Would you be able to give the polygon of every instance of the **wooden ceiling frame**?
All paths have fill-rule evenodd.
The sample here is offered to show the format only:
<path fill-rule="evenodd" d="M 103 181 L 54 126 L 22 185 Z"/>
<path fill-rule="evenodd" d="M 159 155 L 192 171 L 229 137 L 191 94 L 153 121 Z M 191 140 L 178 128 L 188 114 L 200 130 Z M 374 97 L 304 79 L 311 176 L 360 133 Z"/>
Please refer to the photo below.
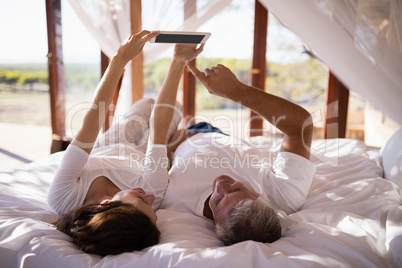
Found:
<path fill-rule="evenodd" d="M 124 76 L 124 72 L 123 72 L 116 87 L 111 104 L 108 108 L 108 112 L 102 131 L 105 132 L 109 129 L 113 122 L 116 107 L 121 87 L 122 81 Z M 110 60 L 101 50 L 101 75 L 100 79 L 103 76 L 109 66 Z"/>
<path fill-rule="evenodd" d="M 258 88 L 263 91 L 265 91 L 265 84 L 267 69 L 267 61 L 266 57 L 267 43 L 268 19 L 268 10 L 257 0 L 255 0 L 254 30 L 253 53 L 252 65 L 251 74 L 251 86 Z M 250 111 L 250 136 L 259 136 L 263 134 L 263 120 L 260 115 L 259 115 L 253 111 Z"/>
<path fill-rule="evenodd" d="M 143 52 L 140 52 L 135 58 L 131 60 L 131 83 L 132 89 L 131 87 L 132 97 L 132 104 L 139 100 L 144 96 L 144 69 L 143 71 L 144 59 Z M 130 6 L 131 34 L 136 34 L 142 30 L 142 11 L 141 0 L 130 0 Z"/>
<path fill-rule="evenodd" d="M 349 98 L 349 91 L 347 87 L 331 72 L 329 72 L 326 106 L 325 118 L 323 130 L 323 135 L 325 139 L 338 138 L 345 138 L 347 130 L 347 118 Z"/>
<path fill-rule="evenodd" d="M 196 108 L 196 79 L 187 67 L 184 68 L 183 75 L 183 120 L 184 126 L 194 123 L 194 120 Z M 184 1 L 184 20 L 189 18 L 196 13 L 196 4 L 192 3 L 189 1 Z M 196 59 L 193 59 L 194 63 L 196 62 Z"/>
<path fill-rule="evenodd" d="M 48 60 L 48 77 L 50 101 L 51 118 L 52 134 L 51 153 L 63 150 L 68 146 L 69 142 L 66 137 L 65 126 L 65 80 L 62 43 L 61 6 L 61 0 L 46 0 L 47 35 L 48 41 L 48 52 L 47 56 Z"/>

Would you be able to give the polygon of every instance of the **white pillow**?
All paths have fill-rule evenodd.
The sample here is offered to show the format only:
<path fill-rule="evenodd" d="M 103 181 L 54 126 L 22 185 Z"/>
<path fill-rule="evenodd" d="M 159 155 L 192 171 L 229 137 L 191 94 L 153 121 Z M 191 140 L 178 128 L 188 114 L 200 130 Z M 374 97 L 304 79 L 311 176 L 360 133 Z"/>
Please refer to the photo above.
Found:
<path fill-rule="evenodd" d="M 397 184 L 402 188 L 402 128 L 395 132 L 393 136 L 389 139 L 385 145 L 381 150 L 382 164 L 384 171 L 384 178 L 389 180 Z"/>

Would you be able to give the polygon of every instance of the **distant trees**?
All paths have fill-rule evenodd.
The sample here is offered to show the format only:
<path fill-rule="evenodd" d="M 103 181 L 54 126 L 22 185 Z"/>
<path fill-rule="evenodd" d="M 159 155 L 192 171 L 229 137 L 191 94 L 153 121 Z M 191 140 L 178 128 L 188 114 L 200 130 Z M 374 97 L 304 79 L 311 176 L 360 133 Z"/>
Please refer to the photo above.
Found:
<path fill-rule="evenodd" d="M 302 62 L 292 63 L 279 63 L 269 62 L 267 66 L 266 81 L 266 91 L 270 92 L 302 105 L 319 105 L 324 103 L 327 84 L 327 78 L 328 70 L 326 66 L 317 60 L 311 59 Z M 5 86 L 14 91 L 18 89 L 31 91 L 36 90 L 41 86 L 42 90 L 47 88 L 48 80 L 48 73 L 46 65 L 33 66 L 23 65 L 10 66 L 0 66 L 0 90 L 5 88 Z M 95 89 L 100 79 L 100 66 L 96 64 L 65 64 L 66 91 L 73 94 L 82 93 L 91 94 Z M 197 65 L 200 70 L 219 64 L 223 64 L 232 70 L 241 81 L 247 84 L 251 84 L 251 77 L 250 73 L 251 65 L 251 59 L 237 59 L 205 58 L 201 57 L 197 59 Z M 171 60 L 164 58 L 152 62 L 144 66 L 144 82 L 145 90 L 158 92 L 163 82 Z M 205 89 L 201 83 L 197 83 L 196 102 L 197 109 L 215 109 L 237 107 L 237 105 L 228 100 L 211 95 Z"/>
<path fill-rule="evenodd" d="M 265 90 L 302 105 L 313 106 L 319 105 L 325 103 L 325 94 L 327 86 L 327 78 L 328 70 L 324 63 L 311 58 L 305 61 L 293 63 L 279 63 L 271 62 L 267 63 L 266 84 Z M 197 67 L 201 70 L 219 64 L 223 64 L 233 71 L 240 80 L 247 84 L 251 84 L 251 77 L 250 73 L 251 65 L 251 59 L 237 59 L 203 58 L 201 57 L 197 59 Z M 164 80 L 170 61 L 169 59 L 161 59 L 148 64 L 144 68 L 144 73 L 145 89 L 158 91 Z M 204 88 L 202 84 L 197 83 L 196 102 L 197 109 L 215 109 L 237 107 L 237 105 L 230 101 L 210 94 Z"/>
<path fill-rule="evenodd" d="M 325 101 L 327 82 L 328 69 L 324 63 L 314 59 L 310 59 L 304 62 L 296 63 L 281 64 L 275 63 L 270 63 L 268 67 L 268 74 L 266 78 L 266 87 L 267 91 L 302 105 L 306 104 L 311 105 L 323 105 Z"/>
<path fill-rule="evenodd" d="M 5 69 L 0 69 L 0 84 L 5 84 L 10 85 L 11 89 L 15 90 L 17 89 L 16 85 L 27 86 L 30 91 L 34 90 L 34 85 L 39 83 L 42 84 L 47 84 L 48 82 L 48 73 L 45 71 L 30 72 L 22 71 L 9 70 Z"/>
<path fill-rule="evenodd" d="M 0 88 L 8 88 L 14 91 L 17 90 L 27 90 L 31 91 L 41 89 L 46 89 L 48 84 L 48 71 L 46 65 L 26 65 L 24 64 L 20 65 L 10 65 L 0 66 L 0 84 L 4 85 Z M 66 90 L 93 91 L 96 87 L 100 79 L 100 66 L 93 64 L 66 64 L 65 68 Z"/>

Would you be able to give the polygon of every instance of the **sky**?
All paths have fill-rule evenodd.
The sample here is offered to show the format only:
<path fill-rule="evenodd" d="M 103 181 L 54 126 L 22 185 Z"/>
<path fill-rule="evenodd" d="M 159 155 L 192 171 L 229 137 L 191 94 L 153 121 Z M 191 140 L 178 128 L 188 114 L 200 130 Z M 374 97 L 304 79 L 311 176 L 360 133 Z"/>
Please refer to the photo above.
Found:
<path fill-rule="evenodd" d="M 19 63 L 46 63 L 47 45 L 46 15 L 45 0 L 0 0 L 0 64 Z M 214 31 L 204 51 L 202 56 L 211 57 L 234 58 L 248 58 L 252 57 L 253 23 L 253 16 L 242 20 L 234 19 L 240 12 L 244 14 L 245 10 L 253 11 L 254 1 L 234 0 L 233 2 L 238 8 L 223 12 L 212 21 L 208 22 L 198 30 L 203 31 Z M 67 0 L 62 0 L 62 23 L 63 45 L 63 57 L 65 63 L 100 63 L 100 48 L 96 41 L 86 29 L 74 12 Z M 298 61 L 304 59 L 301 53 L 301 43 L 292 33 L 270 20 L 268 32 L 268 56 L 270 60 L 278 62 Z M 222 29 L 218 32 L 216 28 Z M 226 23 L 228 19 L 231 23 Z"/>
<path fill-rule="evenodd" d="M 46 63 L 47 60 L 46 55 L 48 50 L 47 43 L 46 14 L 45 0 L 0 0 L 0 34 L 1 38 L 0 47 L 0 64 L 9 63 Z M 63 48 L 64 60 L 67 62 L 99 62 L 99 46 L 82 24 L 77 17 L 67 1 L 62 0 L 62 20 Z"/>

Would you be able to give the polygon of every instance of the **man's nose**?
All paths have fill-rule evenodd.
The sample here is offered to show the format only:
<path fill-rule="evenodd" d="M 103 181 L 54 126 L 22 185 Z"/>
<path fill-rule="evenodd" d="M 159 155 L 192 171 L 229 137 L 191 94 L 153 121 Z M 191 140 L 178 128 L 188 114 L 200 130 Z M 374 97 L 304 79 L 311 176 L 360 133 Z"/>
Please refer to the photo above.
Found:
<path fill-rule="evenodd" d="M 229 185 L 226 185 L 228 184 L 222 181 L 221 181 L 217 183 L 216 188 L 218 193 L 221 194 L 226 194 L 228 193 L 230 188 Z"/>

